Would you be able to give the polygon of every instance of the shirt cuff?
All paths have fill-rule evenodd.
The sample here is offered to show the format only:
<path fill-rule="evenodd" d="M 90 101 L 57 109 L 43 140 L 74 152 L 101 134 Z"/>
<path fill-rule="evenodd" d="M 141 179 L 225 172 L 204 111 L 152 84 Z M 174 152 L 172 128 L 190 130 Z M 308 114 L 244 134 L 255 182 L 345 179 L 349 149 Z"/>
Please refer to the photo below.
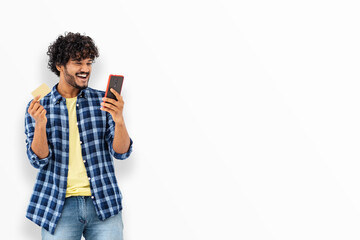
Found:
<path fill-rule="evenodd" d="M 41 168 L 47 165 L 52 155 L 52 152 L 50 148 L 49 149 L 49 155 L 46 157 L 41 159 L 35 154 L 31 148 L 30 146 L 28 150 L 28 155 L 31 165 L 35 167 L 36 168 Z"/>
<path fill-rule="evenodd" d="M 111 145 L 111 149 L 112 155 L 113 155 L 115 159 L 123 160 L 129 157 L 132 151 L 132 146 L 133 142 L 131 138 L 130 139 L 130 145 L 128 151 L 125 153 L 120 154 L 120 153 L 115 152 L 112 146 Z"/>

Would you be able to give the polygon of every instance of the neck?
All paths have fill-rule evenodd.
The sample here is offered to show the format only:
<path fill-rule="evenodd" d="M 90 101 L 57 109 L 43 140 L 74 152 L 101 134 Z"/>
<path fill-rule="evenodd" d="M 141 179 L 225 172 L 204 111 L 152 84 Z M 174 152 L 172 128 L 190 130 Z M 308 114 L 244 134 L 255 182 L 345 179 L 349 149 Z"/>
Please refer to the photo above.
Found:
<path fill-rule="evenodd" d="M 67 98 L 73 98 L 77 96 L 79 94 L 80 90 L 76 88 L 75 88 L 66 82 L 64 78 L 63 80 L 60 76 L 60 80 L 59 83 L 57 87 L 57 91 L 59 92 L 62 97 Z"/>

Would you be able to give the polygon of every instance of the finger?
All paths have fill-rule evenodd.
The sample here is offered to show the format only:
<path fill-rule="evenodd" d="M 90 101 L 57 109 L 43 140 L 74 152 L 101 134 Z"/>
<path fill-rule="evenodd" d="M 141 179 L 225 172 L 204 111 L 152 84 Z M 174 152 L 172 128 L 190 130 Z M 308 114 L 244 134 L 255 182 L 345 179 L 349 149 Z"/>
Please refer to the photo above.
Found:
<path fill-rule="evenodd" d="M 37 117 L 40 116 L 43 110 L 46 110 L 43 108 L 44 107 L 40 105 L 38 109 L 35 111 L 34 111 L 33 115 L 35 116 L 33 117 Z"/>
<path fill-rule="evenodd" d="M 108 108 L 114 110 L 114 111 L 118 110 L 118 107 L 110 103 L 109 103 L 104 102 L 100 104 L 105 108 Z"/>
<path fill-rule="evenodd" d="M 115 89 L 111 88 L 110 91 L 115 95 L 118 100 L 120 96 L 120 95 Z"/>
<path fill-rule="evenodd" d="M 116 98 L 119 102 L 123 101 L 122 97 L 115 89 L 111 88 L 110 91 L 114 94 Z"/>
<path fill-rule="evenodd" d="M 46 109 L 43 109 L 40 114 L 41 117 L 45 117 L 47 112 Z"/>
<path fill-rule="evenodd" d="M 32 110 L 35 112 L 41 107 L 43 106 L 39 104 L 41 103 L 37 102 L 35 102 L 34 106 L 33 106 Z"/>
<path fill-rule="evenodd" d="M 29 114 L 33 116 L 37 110 L 40 105 L 38 103 L 34 103 L 32 107 L 28 109 Z"/>
<path fill-rule="evenodd" d="M 113 104 L 116 105 L 124 104 L 124 102 L 122 96 L 118 95 L 117 100 L 109 98 L 104 97 L 103 100 L 104 102 L 108 102 Z"/>
<path fill-rule="evenodd" d="M 110 113 L 112 115 L 115 113 L 114 110 L 110 109 L 111 108 L 101 107 L 100 110 Z"/>
<path fill-rule="evenodd" d="M 102 99 L 104 102 L 112 103 L 110 104 L 116 105 L 118 101 L 117 100 L 105 97 Z"/>
<path fill-rule="evenodd" d="M 35 105 L 33 104 L 37 103 L 40 97 L 40 95 L 39 95 L 35 97 L 30 104 L 29 109 L 30 109 Z"/>

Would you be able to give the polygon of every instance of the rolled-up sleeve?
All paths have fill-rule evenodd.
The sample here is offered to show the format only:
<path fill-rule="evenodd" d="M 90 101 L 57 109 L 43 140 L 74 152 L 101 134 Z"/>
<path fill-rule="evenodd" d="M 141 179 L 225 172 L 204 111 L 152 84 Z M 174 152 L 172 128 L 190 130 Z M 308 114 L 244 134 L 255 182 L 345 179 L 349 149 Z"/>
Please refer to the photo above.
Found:
<path fill-rule="evenodd" d="M 107 113 L 107 123 L 106 136 L 105 136 L 107 143 L 108 144 L 110 153 L 114 158 L 119 160 L 123 160 L 127 159 L 130 155 L 132 151 L 132 147 L 133 143 L 132 139 L 130 137 L 130 145 L 128 151 L 124 153 L 117 153 L 113 148 L 113 141 L 115 129 L 115 124 L 111 116 L 111 114 Z"/>
<path fill-rule="evenodd" d="M 49 147 L 49 155 L 45 158 L 40 158 L 35 154 L 31 148 L 32 143 L 34 135 L 35 126 L 35 122 L 34 120 L 28 112 L 29 103 L 26 109 L 25 120 L 25 127 L 26 143 L 27 155 L 30 162 L 33 167 L 37 168 L 41 168 L 47 165 L 52 155 L 52 151 Z"/>
<path fill-rule="evenodd" d="M 111 151 L 110 149 L 112 156 L 113 154 L 114 158 L 121 160 L 123 160 L 129 157 L 132 151 L 132 146 L 133 142 L 131 138 L 130 139 L 130 145 L 128 151 L 125 153 L 120 154 L 120 153 L 115 152 L 111 144 Z"/>

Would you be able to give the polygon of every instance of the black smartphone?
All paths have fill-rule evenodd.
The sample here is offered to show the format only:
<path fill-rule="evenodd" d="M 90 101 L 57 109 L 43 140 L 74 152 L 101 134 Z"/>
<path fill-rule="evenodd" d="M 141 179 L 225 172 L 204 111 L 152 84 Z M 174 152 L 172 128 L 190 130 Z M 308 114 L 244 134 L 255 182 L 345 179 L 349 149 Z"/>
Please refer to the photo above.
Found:
<path fill-rule="evenodd" d="M 105 97 L 110 98 L 117 100 L 115 96 L 110 90 L 112 88 L 117 92 L 120 94 L 121 94 L 122 84 L 123 84 L 124 76 L 120 75 L 114 75 L 110 74 L 109 77 L 106 90 Z"/>

